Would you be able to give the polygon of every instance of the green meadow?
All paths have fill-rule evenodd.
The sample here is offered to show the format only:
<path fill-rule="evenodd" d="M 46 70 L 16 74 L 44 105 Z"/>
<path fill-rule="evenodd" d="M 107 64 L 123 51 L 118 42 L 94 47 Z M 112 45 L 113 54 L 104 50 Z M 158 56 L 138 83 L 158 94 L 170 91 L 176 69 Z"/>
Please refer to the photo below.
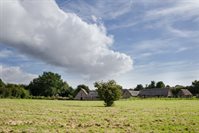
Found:
<path fill-rule="evenodd" d="M 181 133 L 194 133 L 199 132 L 199 100 L 195 99 L 190 100 L 170 99 L 139 99 L 123 100 L 117 101 L 113 107 L 104 107 L 102 101 L 72 101 L 50 100 L 41 100 L 19 99 L 0 99 L 0 132 L 25 132 L 29 133 L 33 132 L 37 133 L 42 132 L 50 133 L 48 132 L 73 132 L 75 133 L 80 132 L 84 133 L 93 132 L 102 132 L 115 133 L 119 132 L 130 133 L 159 133 L 163 132 L 168 133 L 168 132 Z"/>

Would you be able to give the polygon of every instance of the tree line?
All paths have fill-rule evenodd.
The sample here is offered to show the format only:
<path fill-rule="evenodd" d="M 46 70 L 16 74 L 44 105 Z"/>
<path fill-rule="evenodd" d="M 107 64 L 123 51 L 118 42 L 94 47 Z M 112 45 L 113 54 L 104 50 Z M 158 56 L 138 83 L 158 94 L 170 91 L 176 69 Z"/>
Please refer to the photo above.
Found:
<path fill-rule="evenodd" d="M 0 78 L 0 97 L 3 98 L 18 98 L 45 97 L 67 97 L 68 99 L 72 99 L 78 92 L 81 88 L 85 89 L 85 90 L 89 91 L 89 87 L 85 85 L 78 85 L 75 89 L 70 86 L 67 82 L 63 81 L 63 80 L 59 74 L 51 72 L 43 72 L 43 74 L 38 76 L 39 77 L 34 79 L 27 85 L 4 83 Z"/>
<path fill-rule="evenodd" d="M 70 86 L 67 82 L 63 81 L 63 80 L 59 74 L 51 72 L 43 72 L 43 74 L 38 76 L 39 77 L 34 79 L 28 84 L 30 85 L 7 84 L 5 84 L 0 78 L 0 98 L 36 98 L 40 99 L 42 97 L 48 97 L 57 99 L 65 97 L 65 98 L 69 99 L 73 99 L 81 89 L 83 89 L 89 93 L 89 87 L 83 84 L 78 85 L 75 89 Z M 100 81 L 102 82 L 95 82 L 94 85 L 97 89 L 99 96 L 101 100 L 104 100 L 105 104 L 105 106 L 109 106 L 113 105 L 114 101 L 119 99 L 121 97 L 122 91 L 122 86 L 118 85 L 114 80 L 111 80 L 107 82 Z"/>
<path fill-rule="evenodd" d="M 34 79 L 27 85 L 4 83 L 0 78 L 0 98 L 32 98 L 49 97 L 58 98 L 73 99 L 80 90 L 83 89 L 89 93 L 89 87 L 83 84 L 78 85 L 76 88 L 71 87 L 67 82 L 63 80 L 59 74 L 51 72 L 44 72 L 36 78 Z M 120 98 L 122 94 L 122 86 L 117 84 L 114 80 L 112 80 L 105 82 L 101 81 L 99 82 L 95 82 L 94 85 L 97 89 L 98 94 L 100 99 L 105 101 L 105 106 L 111 106 L 114 102 L 116 100 L 120 99 Z M 178 95 L 176 94 L 182 89 L 187 89 L 194 95 L 199 94 L 199 81 L 195 80 L 196 81 L 193 81 L 191 86 L 183 86 L 177 85 L 174 87 L 170 87 L 169 85 L 165 85 L 163 81 L 159 81 L 156 83 L 155 81 L 151 81 L 151 83 L 144 86 L 142 84 L 138 84 L 133 90 L 139 91 L 144 89 L 159 88 L 163 88 L 167 87 L 171 88 L 172 91 L 174 95 Z"/>

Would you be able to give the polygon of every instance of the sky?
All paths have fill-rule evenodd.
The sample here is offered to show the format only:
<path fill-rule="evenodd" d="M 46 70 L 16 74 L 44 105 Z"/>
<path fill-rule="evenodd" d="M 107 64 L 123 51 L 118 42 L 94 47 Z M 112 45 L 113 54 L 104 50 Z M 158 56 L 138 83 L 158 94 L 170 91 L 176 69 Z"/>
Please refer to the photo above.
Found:
<path fill-rule="evenodd" d="M 28 84 L 32 79 L 37 77 L 45 71 L 51 71 L 60 74 L 64 80 L 68 82 L 71 86 L 75 87 L 79 84 L 84 84 L 88 85 L 93 89 L 93 83 L 97 81 L 114 79 L 125 88 L 133 88 L 138 84 L 149 84 L 151 80 L 162 81 L 171 86 L 177 85 L 190 85 L 193 80 L 199 80 L 199 13 L 199 0 L 139 0 L 48 0 L 36 0 L 32 1 L 26 0 L 0 0 L 0 77 L 4 82 Z"/>

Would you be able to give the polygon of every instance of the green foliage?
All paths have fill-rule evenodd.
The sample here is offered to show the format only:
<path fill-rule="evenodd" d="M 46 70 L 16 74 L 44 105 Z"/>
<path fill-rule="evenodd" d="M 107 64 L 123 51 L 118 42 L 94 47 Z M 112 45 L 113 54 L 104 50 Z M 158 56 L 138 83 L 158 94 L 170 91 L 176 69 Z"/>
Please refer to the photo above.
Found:
<path fill-rule="evenodd" d="M 12 98 L 10 97 L 19 98 L 27 98 L 29 95 L 29 91 L 22 87 L 22 86 L 14 84 L 8 84 L 3 87 L 0 87 L 0 97 L 5 98 Z"/>
<path fill-rule="evenodd" d="M 182 89 L 184 88 L 177 88 L 179 87 L 171 89 L 172 93 L 173 93 L 174 97 L 177 97 L 178 92 Z"/>
<path fill-rule="evenodd" d="M 159 81 L 158 83 L 157 81 L 156 88 L 165 88 L 165 83 L 164 85 L 163 81 Z"/>
<path fill-rule="evenodd" d="M 148 85 L 149 86 L 145 88 L 147 89 L 156 88 L 156 82 L 155 81 L 150 81 L 152 82 Z"/>
<path fill-rule="evenodd" d="M 1 78 L 0 80 L 0 87 L 5 87 L 5 84 L 2 80 Z"/>
<path fill-rule="evenodd" d="M 88 93 L 89 93 L 89 87 L 83 84 L 79 85 L 78 85 L 73 94 L 74 98 L 80 90 L 83 89 Z"/>
<path fill-rule="evenodd" d="M 73 92 L 74 91 L 72 87 L 71 87 L 65 82 L 63 82 L 63 84 L 61 88 L 60 87 L 60 91 L 59 89 L 58 92 L 59 96 L 64 97 L 68 97 L 72 96 Z"/>
<path fill-rule="evenodd" d="M 122 87 L 115 82 L 114 80 L 111 80 L 107 82 L 95 82 L 94 85 L 97 89 L 98 93 L 98 94 L 102 101 L 103 99 L 105 103 L 106 108 L 107 107 L 112 106 L 114 103 L 114 101 L 119 100 L 121 96 L 122 90 L 121 92 L 122 88 Z"/>
<path fill-rule="evenodd" d="M 147 86 L 143 89 L 147 89 L 158 88 L 165 88 L 165 85 L 163 81 L 158 81 L 157 83 L 154 81 L 150 81 L 152 82 L 148 85 L 145 85 Z M 169 86 L 167 85 L 167 87 L 171 87 Z"/>
<path fill-rule="evenodd" d="M 188 90 L 194 95 L 195 95 L 199 94 L 199 81 L 195 80 L 196 81 L 192 82 L 192 86 L 188 87 Z"/>
<path fill-rule="evenodd" d="M 170 85 L 166 85 L 166 88 L 170 88 Z"/>
<path fill-rule="evenodd" d="M 59 74 L 50 72 L 42 72 L 44 73 L 37 78 L 33 79 L 33 81 L 29 84 L 28 88 L 33 96 L 53 96 L 60 95 L 62 96 L 67 95 L 66 92 L 69 91 L 69 85 L 61 79 L 61 76 Z"/>
<path fill-rule="evenodd" d="M 144 88 L 142 84 L 138 84 L 134 90 L 137 91 L 143 90 Z"/>

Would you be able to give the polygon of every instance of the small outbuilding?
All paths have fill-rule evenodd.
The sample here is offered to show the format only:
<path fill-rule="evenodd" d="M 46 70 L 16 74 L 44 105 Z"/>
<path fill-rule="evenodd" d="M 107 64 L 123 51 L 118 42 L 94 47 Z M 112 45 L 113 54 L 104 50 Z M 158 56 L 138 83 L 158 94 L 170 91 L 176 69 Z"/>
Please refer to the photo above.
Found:
<path fill-rule="evenodd" d="M 139 91 L 129 90 L 130 89 L 127 89 L 123 90 L 122 98 L 123 97 L 124 98 L 137 97 L 139 93 Z"/>
<path fill-rule="evenodd" d="M 178 97 L 184 97 L 188 98 L 193 96 L 191 92 L 187 89 L 181 89 L 178 93 L 178 95 L 177 93 Z"/>
<path fill-rule="evenodd" d="M 138 95 L 141 97 L 172 97 L 173 95 L 170 89 L 171 88 L 153 88 L 151 89 L 145 89 L 140 91 Z"/>

